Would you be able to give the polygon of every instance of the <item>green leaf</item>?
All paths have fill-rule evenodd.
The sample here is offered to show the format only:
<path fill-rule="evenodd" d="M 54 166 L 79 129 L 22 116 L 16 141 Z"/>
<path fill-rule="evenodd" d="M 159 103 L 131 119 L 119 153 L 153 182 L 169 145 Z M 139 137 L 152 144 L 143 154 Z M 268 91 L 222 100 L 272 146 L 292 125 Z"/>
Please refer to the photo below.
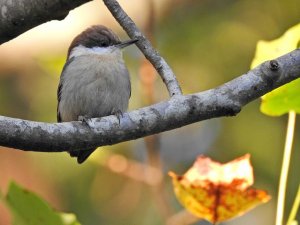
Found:
<path fill-rule="evenodd" d="M 270 41 L 264 41 L 262 40 L 258 42 L 256 49 L 255 57 L 254 58 L 251 65 L 251 68 L 253 68 L 265 61 L 279 57 L 282 55 L 286 54 L 291 51 L 296 49 L 299 45 L 300 37 L 300 24 L 299 24 L 292 27 L 285 32 L 282 36 L 277 39 Z"/>
<path fill-rule="evenodd" d="M 300 113 L 300 79 L 291 82 L 279 88 L 278 88 L 262 97 L 262 102 L 260 108 L 261 111 L 266 114 L 272 116 L 280 116 L 292 110 L 296 112 L 296 113 Z"/>
<path fill-rule="evenodd" d="M 279 116 L 289 112 L 290 111 L 295 111 L 296 113 L 300 113 L 300 80 L 298 79 L 279 88 L 278 88 L 262 97 L 262 101 L 261 105 L 260 110 L 264 113 L 271 116 Z M 251 65 L 251 69 L 258 65 L 267 60 L 273 59 L 278 57 L 291 51 L 295 49 L 299 46 L 300 40 L 300 23 L 287 31 L 279 38 L 272 41 L 259 41 L 256 49 L 256 53 Z"/>
<path fill-rule="evenodd" d="M 35 194 L 29 191 L 24 189 L 16 184 L 17 183 L 12 182 L 9 187 L 8 192 L 6 196 L 6 202 L 10 209 L 13 217 L 13 224 L 16 225 L 81 225 L 77 220 L 75 215 L 71 214 L 60 213 L 51 208 L 48 203 L 47 203 Z"/>

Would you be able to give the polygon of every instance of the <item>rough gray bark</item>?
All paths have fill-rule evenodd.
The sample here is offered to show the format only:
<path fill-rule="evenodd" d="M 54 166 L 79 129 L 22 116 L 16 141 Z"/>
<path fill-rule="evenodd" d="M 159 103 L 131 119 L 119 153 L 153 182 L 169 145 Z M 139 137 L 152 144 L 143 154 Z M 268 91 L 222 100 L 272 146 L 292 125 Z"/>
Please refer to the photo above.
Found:
<path fill-rule="evenodd" d="M 267 61 L 254 69 L 239 77 L 216 88 L 190 95 L 176 95 L 169 100 L 124 114 L 119 125 L 118 119 L 114 116 L 93 119 L 90 123 L 91 129 L 80 122 L 58 123 L 50 124 L 16 119 L 0 116 L 0 145 L 10 147 L 26 150 L 50 152 L 74 150 L 114 144 L 181 127 L 185 125 L 204 120 L 219 117 L 236 115 L 244 105 L 254 100 L 272 90 L 295 79 L 300 77 L 300 50 L 298 49 L 275 60 Z"/>
<path fill-rule="evenodd" d="M 116 0 L 103 0 L 103 1 L 114 17 L 122 27 L 132 39 L 136 39 L 140 40 L 136 44 L 141 51 L 158 72 L 166 86 L 171 97 L 175 95 L 181 95 L 182 92 L 175 75 L 172 70 L 167 63 L 159 54 L 153 47 L 150 42 L 143 34 L 138 28 L 132 20 L 121 7 Z"/>
<path fill-rule="evenodd" d="M 62 20 L 68 15 L 69 11 L 91 0 L 27 0 L 0 0 L 0 44 L 8 41 L 14 38 L 32 28 L 36 26 L 51 20 Z"/>

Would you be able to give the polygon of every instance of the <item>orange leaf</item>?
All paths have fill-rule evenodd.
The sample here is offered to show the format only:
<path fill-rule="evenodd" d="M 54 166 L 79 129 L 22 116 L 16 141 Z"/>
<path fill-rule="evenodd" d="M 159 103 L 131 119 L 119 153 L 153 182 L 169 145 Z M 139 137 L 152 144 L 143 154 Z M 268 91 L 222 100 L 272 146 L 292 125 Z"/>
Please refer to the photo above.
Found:
<path fill-rule="evenodd" d="M 173 184 L 175 193 L 178 199 L 186 209 L 195 215 L 212 223 L 216 223 L 231 219 L 242 214 L 261 203 L 266 202 L 271 198 L 265 191 L 257 190 L 249 187 L 253 184 L 253 172 L 252 167 L 250 164 L 250 155 L 248 154 L 225 164 L 222 164 L 214 161 L 207 157 L 203 156 L 199 156 L 194 164 L 183 176 L 179 176 L 170 171 L 169 174 L 173 179 Z"/>

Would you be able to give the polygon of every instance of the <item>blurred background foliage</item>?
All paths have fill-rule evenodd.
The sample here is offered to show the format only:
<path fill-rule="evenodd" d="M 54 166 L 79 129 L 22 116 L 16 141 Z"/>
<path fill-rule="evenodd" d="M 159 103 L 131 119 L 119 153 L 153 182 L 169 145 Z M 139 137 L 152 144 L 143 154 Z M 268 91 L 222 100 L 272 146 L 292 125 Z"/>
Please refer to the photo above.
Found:
<path fill-rule="evenodd" d="M 256 100 L 245 107 L 240 114 L 232 118 L 222 118 L 205 121 L 148 138 L 146 142 L 142 139 L 102 148 L 85 164 L 79 165 L 65 153 L 30 153 L 0 147 L 0 192 L 6 193 L 9 180 L 14 180 L 44 197 L 55 208 L 68 212 L 74 212 L 83 225 L 113 224 L 141 224 L 145 225 L 162 224 L 182 209 L 174 197 L 167 171 L 172 170 L 179 174 L 185 171 L 199 154 L 205 154 L 223 163 L 246 153 L 251 153 L 256 181 L 255 186 L 269 191 L 273 198 L 270 202 L 255 209 L 246 215 L 224 224 L 246 224 L 269 225 L 274 224 L 276 198 L 286 127 L 286 116 L 278 117 L 267 117 L 259 111 L 260 100 Z M 202 91 L 222 84 L 248 71 L 253 58 L 257 41 L 262 39 L 269 40 L 277 38 L 290 27 L 300 22 L 299 0 L 164 0 L 130 1 L 122 0 L 121 4 L 142 30 L 150 36 L 152 41 L 174 70 L 185 94 Z M 126 36 L 104 6 L 101 1 L 94 1 L 76 9 L 63 21 L 53 21 L 42 25 L 29 31 L 17 38 L 0 46 L 0 115 L 39 121 L 56 122 L 56 92 L 60 73 L 64 63 L 68 46 L 73 37 L 92 24 L 103 24 L 113 29 L 125 40 Z M 168 98 L 166 90 L 160 79 L 156 75 L 146 76 L 153 73 L 149 67 L 142 69 L 145 63 L 141 54 L 136 47 L 131 47 L 123 52 L 131 74 L 133 92 L 129 111 Z M 287 192 L 287 212 L 289 212 L 299 181 L 300 133 L 297 129 Z M 0 225 L 7 225 L 12 222 L 6 207 L 0 203 Z"/>

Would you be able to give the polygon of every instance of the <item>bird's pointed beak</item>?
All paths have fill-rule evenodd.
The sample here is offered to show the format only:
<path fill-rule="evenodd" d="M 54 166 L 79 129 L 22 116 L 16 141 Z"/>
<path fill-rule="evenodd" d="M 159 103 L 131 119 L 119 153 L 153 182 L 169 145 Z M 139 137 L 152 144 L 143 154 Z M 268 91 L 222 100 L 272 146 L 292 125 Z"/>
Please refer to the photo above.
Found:
<path fill-rule="evenodd" d="M 116 47 L 121 49 L 133 44 L 137 42 L 139 40 L 137 39 L 132 39 L 125 41 L 120 43 L 120 44 L 115 45 Z"/>

